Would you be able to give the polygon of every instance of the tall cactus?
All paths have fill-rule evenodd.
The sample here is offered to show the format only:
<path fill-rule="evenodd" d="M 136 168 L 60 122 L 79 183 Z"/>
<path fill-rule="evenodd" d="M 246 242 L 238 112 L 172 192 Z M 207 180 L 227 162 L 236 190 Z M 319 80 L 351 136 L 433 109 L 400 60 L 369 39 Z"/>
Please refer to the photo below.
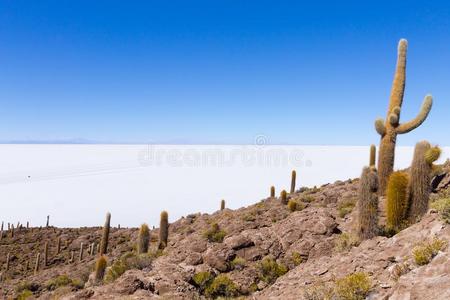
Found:
<path fill-rule="evenodd" d="M 404 93 L 406 72 L 406 64 L 407 42 L 405 39 L 400 39 L 398 46 L 398 55 L 396 69 L 394 77 L 386 119 L 377 119 L 375 122 L 375 128 L 381 137 L 378 160 L 379 188 L 379 193 L 385 196 L 388 180 L 390 175 L 393 171 L 395 156 L 395 148 L 397 135 L 407 133 L 420 126 L 424 121 L 430 112 L 432 105 L 432 95 L 426 95 L 419 113 L 415 118 L 407 122 L 400 124 L 400 116 Z"/>
<path fill-rule="evenodd" d="M 370 239 L 374 237 L 378 234 L 378 193 L 377 195 L 378 187 L 378 176 L 375 168 L 371 167 L 365 167 L 362 172 L 359 185 L 358 202 L 358 209 L 359 213 L 358 217 L 359 221 L 358 224 L 359 228 L 358 233 L 360 240 Z"/>
<path fill-rule="evenodd" d="M 439 147 L 431 147 L 430 143 L 426 141 L 423 141 L 416 144 L 415 150 L 410 172 L 411 172 L 410 191 L 410 201 L 411 205 L 409 215 L 409 221 L 414 222 L 423 215 L 425 214 L 428 209 L 428 204 L 432 187 L 431 186 L 431 182 L 433 170 L 433 162 L 440 158 L 441 151 Z"/>
<path fill-rule="evenodd" d="M 221 201 L 220 210 L 224 210 L 225 208 L 225 201 L 223 198 Z"/>
<path fill-rule="evenodd" d="M 9 269 L 10 263 L 10 254 L 8 251 L 6 258 L 6 271 L 10 270 Z"/>
<path fill-rule="evenodd" d="M 270 196 L 271 198 L 275 198 L 275 187 L 273 186 L 271 186 L 270 191 Z"/>
<path fill-rule="evenodd" d="M 390 230 L 397 231 L 401 229 L 407 216 L 407 212 L 409 204 L 409 193 L 408 189 L 409 185 L 409 175 L 405 172 L 398 171 L 392 173 L 389 179 L 387 189 L 386 216 L 387 214 L 387 228 Z"/>
<path fill-rule="evenodd" d="M 159 239 L 159 249 L 163 249 L 167 246 L 168 240 L 168 225 L 169 227 L 168 220 L 168 214 L 166 211 L 162 211 L 160 216 L 160 220 Z"/>
<path fill-rule="evenodd" d="M 295 191 L 296 181 L 296 172 L 294 169 L 291 174 L 291 183 L 290 192 L 292 195 Z"/>
<path fill-rule="evenodd" d="M 39 272 L 40 257 L 40 253 L 37 253 L 36 258 L 34 270 L 34 274 L 37 274 L 38 270 Z"/>
<path fill-rule="evenodd" d="M 370 150 L 369 166 L 371 167 L 375 167 L 376 161 L 376 147 L 375 145 L 371 145 Z"/>
<path fill-rule="evenodd" d="M 137 249 L 139 254 L 147 253 L 148 251 L 149 246 L 150 236 L 149 228 L 147 224 L 142 224 L 139 231 L 138 242 Z"/>
<path fill-rule="evenodd" d="M 100 255 L 106 254 L 107 252 L 108 242 L 109 238 L 110 226 L 111 214 L 108 212 L 106 215 L 106 217 L 105 224 L 104 224 L 102 237 L 100 249 Z"/>

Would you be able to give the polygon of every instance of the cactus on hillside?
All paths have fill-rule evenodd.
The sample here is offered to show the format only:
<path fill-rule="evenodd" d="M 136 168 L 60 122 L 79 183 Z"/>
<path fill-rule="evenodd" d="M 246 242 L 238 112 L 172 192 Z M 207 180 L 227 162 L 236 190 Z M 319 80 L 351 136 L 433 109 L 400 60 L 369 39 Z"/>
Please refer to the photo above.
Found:
<path fill-rule="evenodd" d="M 108 212 L 106 215 L 106 217 L 105 224 L 104 224 L 102 237 L 100 249 L 100 255 L 106 254 L 107 252 L 108 242 L 109 238 L 110 226 L 111 214 Z"/>
<path fill-rule="evenodd" d="M 376 161 L 376 147 L 375 145 L 371 145 L 370 150 L 369 166 L 371 167 L 375 167 Z"/>
<path fill-rule="evenodd" d="M 287 204 L 288 202 L 287 196 L 287 192 L 284 190 L 282 190 L 280 194 L 282 204 Z"/>
<path fill-rule="evenodd" d="M 148 252 L 150 237 L 150 233 L 149 228 L 147 224 L 142 224 L 139 231 L 138 242 L 137 249 L 139 254 L 147 253 Z"/>
<path fill-rule="evenodd" d="M 168 238 L 168 225 L 169 227 L 168 220 L 168 214 L 166 211 L 162 211 L 160 216 L 160 220 L 159 239 L 159 249 L 163 249 L 167 246 Z"/>
<path fill-rule="evenodd" d="M 82 243 L 81 242 L 80 246 L 79 261 L 81 262 L 83 259 L 84 248 L 84 244 Z"/>
<path fill-rule="evenodd" d="M 291 183 L 290 192 L 291 194 L 295 192 L 296 180 L 296 172 L 294 169 L 291 174 Z"/>
<path fill-rule="evenodd" d="M 6 271 L 10 270 L 9 269 L 10 263 L 10 254 L 8 251 L 6 258 Z"/>
<path fill-rule="evenodd" d="M 58 237 L 57 240 L 57 251 L 56 251 L 58 255 L 60 253 L 61 249 L 61 237 Z"/>
<path fill-rule="evenodd" d="M 376 130 L 381 136 L 378 159 L 379 191 L 380 195 L 385 195 L 387 184 L 389 177 L 393 171 L 395 156 L 395 148 L 397 135 L 407 133 L 420 126 L 424 121 L 430 112 L 432 105 L 432 95 L 426 95 L 419 113 L 414 119 L 404 123 L 400 123 L 400 116 L 404 93 L 406 72 L 406 62 L 407 42 L 405 39 L 401 39 L 398 45 L 398 55 L 396 69 L 392 87 L 387 115 L 385 120 L 381 119 L 376 120 L 375 125 Z"/>
<path fill-rule="evenodd" d="M 428 209 L 428 204 L 432 187 L 431 186 L 431 182 L 433 170 L 433 164 L 439 157 L 441 153 L 441 149 L 438 146 L 432 147 L 428 141 L 423 141 L 416 144 L 412 163 L 410 171 L 411 177 L 409 190 L 410 194 L 410 202 L 409 221 L 414 222 L 419 218 L 425 214 Z"/>
<path fill-rule="evenodd" d="M 47 227 L 49 227 L 49 215 L 47 215 L 46 226 Z"/>
<path fill-rule="evenodd" d="M 275 198 L 275 187 L 273 186 L 271 186 L 270 191 L 270 196 L 271 198 Z"/>
<path fill-rule="evenodd" d="M 36 258 L 34 271 L 34 275 L 35 273 L 36 275 L 39 270 L 40 258 L 40 253 L 37 253 Z"/>
<path fill-rule="evenodd" d="M 224 210 L 225 208 L 225 201 L 223 198 L 221 201 L 220 210 Z"/>
<path fill-rule="evenodd" d="M 387 229 L 397 231 L 403 226 L 406 219 L 409 205 L 409 175 L 405 172 L 399 171 L 392 173 L 389 179 L 387 189 L 386 211 L 387 219 Z"/>
<path fill-rule="evenodd" d="M 102 255 L 97 259 L 95 267 L 95 281 L 98 283 L 102 281 L 105 274 L 106 265 L 107 265 L 106 257 L 103 255 Z"/>
<path fill-rule="evenodd" d="M 378 186 L 378 176 L 375 167 L 365 167 L 362 172 L 359 185 L 358 200 L 358 209 L 359 213 L 358 218 L 358 235 L 361 240 L 370 239 L 374 237 L 378 234 Z"/>

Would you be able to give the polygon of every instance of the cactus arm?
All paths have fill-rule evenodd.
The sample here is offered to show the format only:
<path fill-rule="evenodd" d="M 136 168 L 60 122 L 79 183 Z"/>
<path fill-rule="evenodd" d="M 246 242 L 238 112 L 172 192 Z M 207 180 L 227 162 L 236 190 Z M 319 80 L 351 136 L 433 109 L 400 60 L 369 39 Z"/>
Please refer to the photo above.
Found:
<path fill-rule="evenodd" d="M 388 114 L 396 107 L 401 107 L 403 100 L 405 86 L 406 70 L 406 56 L 408 43 L 405 39 L 401 39 L 398 45 L 398 52 L 396 69 L 392 86 L 390 98 L 391 99 L 389 107 Z"/>
<path fill-rule="evenodd" d="M 375 128 L 378 134 L 379 134 L 383 137 L 386 133 L 386 128 L 383 119 L 380 118 L 375 121 Z"/>
<path fill-rule="evenodd" d="M 413 119 L 405 123 L 400 124 L 397 128 L 396 131 L 398 134 L 402 134 L 407 133 L 413 130 L 418 127 L 424 122 L 428 115 L 432 107 L 433 100 L 431 95 L 427 95 L 424 100 L 421 108 L 417 116 Z"/>

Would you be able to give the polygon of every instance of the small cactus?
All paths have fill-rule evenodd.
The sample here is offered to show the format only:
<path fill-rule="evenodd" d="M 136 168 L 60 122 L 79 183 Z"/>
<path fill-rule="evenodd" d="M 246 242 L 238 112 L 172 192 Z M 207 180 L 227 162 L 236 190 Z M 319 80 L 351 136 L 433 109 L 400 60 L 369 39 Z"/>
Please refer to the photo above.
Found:
<path fill-rule="evenodd" d="M 387 198 L 386 202 L 387 226 L 388 229 L 396 231 L 400 230 L 404 223 L 407 214 L 409 199 L 409 193 L 408 189 L 409 185 L 409 177 L 407 173 L 398 171 L 393 173 L 392 173 L 389 179 L 387 189 Z"/>
<path fill-rule="evenodd" d="M 102 281 L 105 274 L 106 265 L 107 265 L 106 257 L 103 255 L 102 255 L 97 259 L 95 267 L 95 281 L 98 283 Z"/>
<path fill-rule="evenodd" d="M 270 196 L 271 198 L 275 198 L 275 187 L 273 186 L 271 186 L 270 191 Z"/>
<path fill-rule="evenodd" d="M 40 258 L 40 253 L 37 253 L 36 258 L 34 271 L 34 275 L 35 273 L 36 275 L 39 270 Z"/>
<path fill-rule="evenodd" d="M 10 270 L 9 269 L 10 263 L 10 253 L 7 253 L 6 262 L 6 271 Z"/>
<path fill-rule="evenodd" d="M 374 167 L 376 162 L 376 147 L 375 145 L 371 145 L 370 150 L 370 154 L 369 165 L 370 167 Z"/>
<path fill-rule="evenodd" d="M 282 204 L 286 204 L 288 203 L 287 196 L 287 192 L 284 190 L 282 190 L 280 195 Z"/>
<path fill-rule="evenodd" d="M 60 253 L 61 249 L 61 237 L 58 237 L 57 240 L 57 251 L 56 251 L 58 255 Z"/>
<path fill-rule="evenodd" d="M 167 246 L 168 238 L 168 225 L 169 227 L 168 220 L 168 214 L 166 211 L 162 211 L 160 216 L 160 220 L 159 239 L 159 249 L 163 249 Z"/>
<path fill-rule="evenodd" d="M 80 246 L 79 261 L 81 262 L 83 260 L 84 248 L 84 244 L 82 243 L 81 242 Z"/>
<path fill-rule="evenodd" d="M 224 210 L 225 208 L 225 200 L 222 199 L 221 201 L 220 210 Z"/>
<path fill-rule="evenodd" d="M 378 197 L 377 193 L 378 189 L 378 176 L 375 167 L 365 167 L 362 172 L 359 184 L 358 201 L 358 209 L 359 213 L 358 218 L 358 235 L 361 240 L 370 239 L 374 237 L 378 234 Z"/>
<path fill-rule="evenodd" d="M 106 216 L 105 224 L 104 224 L 102 237 L 100 249 L 100 255 L 106 254 L 107 252 L 108 242 L 109 238 L 110 226 L 111 214 L 108 212 Z"/>
<path fill-rule="evenodd" d="M 290 192 L 292 195 L 295 191 L 296 181 L 296 172 L 294 169 L 291 174 L 291 185 Z"/>
<path fill-rule="evenodd" d="M 149 228 L 147 224 L 142 224 L 139 231 L 138 242 L 137 248 L 139 254 L 147 253 L 148 252 L 150 237 L 150 233 Z"/>
<path fill-rule="evenodd" d="M 419 218 L 425 214 L 428 209 L 428 204 L 431 192 L 431 182 L 434 165 L 433 164 L 439 157 L 441 153 L 441 149 L 438 147 L 432 147 L 427 141 L 423 141 L 416 144 L 414 155 L 410 171 L 411 172 L 410 193 L 410 200 L 411 206 L 409 214 L 409 218 L 410 222 L 414 222 Z"/>

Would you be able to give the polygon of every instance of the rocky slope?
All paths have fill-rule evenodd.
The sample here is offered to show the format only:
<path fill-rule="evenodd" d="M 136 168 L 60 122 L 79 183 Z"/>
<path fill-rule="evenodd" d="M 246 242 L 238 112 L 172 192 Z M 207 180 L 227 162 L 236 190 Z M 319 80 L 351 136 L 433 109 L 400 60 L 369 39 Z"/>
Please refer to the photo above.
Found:
<path fill-rule="evenodd" d="M 298 210 L 293 212 L 277 198 L 267 198 L 251 206 L 235 210 L 226 209 L 212 214 L 191 214 L 169 225 L 169 246 L 162 252 L 156 249 L 157 229 L 152 230 L 151 253 L 125 269 L 129 269 L 120 276 L 109 277 L 106 283 L 94 284 L 89 275 L 92 271 L 96 255 L 86 254 L 81 262 L 78 258 L 80 244 L 89 245 L 100 240 L 101 228 L 60 229 L 47 228 L 17 231 L 14 238 L 7 236 L 0 241 L 0 264 L 4 266 L 6 253 L 13 254 L 9 270 L 2 274 L 3 280 L 0 284 L 0 294 L 6 299 L 26 294 L 45 299 L 200 299 L 224 295 L 253 299 L 323 299 L 324 292 L 340 278 L 356 272 L 363 272 L 370 277 L 369 299 L 450 299 L 450 251 L 444 246 L 429 263 L 419 267 L 412 258 L 412 250 L 419 243 L 436 237 L 444 241 L 450 241 L 450 228 L 433 209 L 418 223 L 391 237 L 379 237 L 358 244 L 352 240 L 352 231 L 357 211 L 353 208 L 357 197 L 358 180 L 349 180 L 310 189 L 303 189 L 289 196 L 298 203 Z M 137 238 L 137 229 L 115 229 L 111 233 L 108 261 L 111 270 L 116 270 L 124 254 L 134 251 Z M 38 251 L 42 251 L 42 245 L 46 240 L 51 243 L 49 264 L 33 275 L 32 264 L 26 269 L 26 261 Z M 443 174 L 435 195 L 444 194 L 449 187 L 450 176 Z M 66 275 L 69 279 L 59 287 L 53 284 L 58 275 Z M 55 240 L 60 236 L 63 244 L 61 253 L 56 255 Z M 221 284 L 212 277 L 224 279 L 219 274 L 226 275 L 227 279 Z M 71 250 L 75 250 L 75 262 L 69 262 Z M 219 232 L 210 230 L 218 223 Z"/>

